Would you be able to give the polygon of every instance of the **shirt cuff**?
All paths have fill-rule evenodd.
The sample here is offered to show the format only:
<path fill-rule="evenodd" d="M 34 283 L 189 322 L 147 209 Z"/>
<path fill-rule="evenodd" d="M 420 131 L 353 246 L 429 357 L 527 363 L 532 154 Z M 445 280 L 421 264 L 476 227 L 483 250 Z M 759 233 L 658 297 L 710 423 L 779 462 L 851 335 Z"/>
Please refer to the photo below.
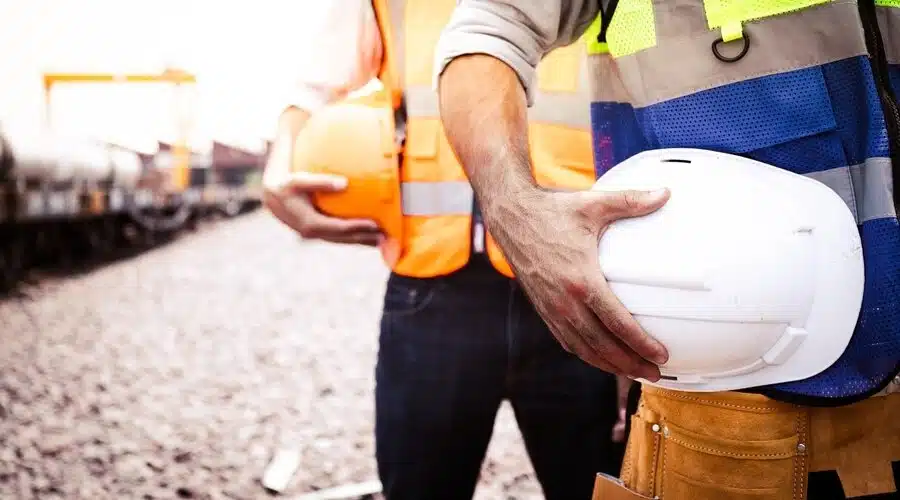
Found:
<path fill-rule="evenodd" d="M 435 53 L 434 73 L 432 82 L 434 90 L 437 90 L 439 78 L 448 64 L 454 59 L 463 55 L 482 54 L 491 56 L 505 63 L 516 73 L 526 93 L 528 106 L 533 105 L 533 86 L 536 70 L 515 45 L 503 39 L 486 34 L 478 33 L 458 32 L 445 32 L 438 42 Z"/>

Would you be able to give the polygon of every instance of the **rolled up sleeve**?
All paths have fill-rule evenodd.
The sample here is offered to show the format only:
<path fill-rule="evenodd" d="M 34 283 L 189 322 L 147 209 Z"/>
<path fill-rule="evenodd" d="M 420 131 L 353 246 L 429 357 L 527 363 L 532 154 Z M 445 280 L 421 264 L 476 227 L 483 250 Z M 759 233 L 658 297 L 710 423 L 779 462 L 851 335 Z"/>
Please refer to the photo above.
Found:
<path fill-rule="evenodd" d="M 600 9 L 600 0 L 550 0 L 532 1 L 510 0 L 459 0 L 450 21 L 443 31 L 436 48 L 433 80 L 435 88 L 445 67 L 456 57 L 472 54 L 486 54 L 501 60 L 515 71 L 526 92 L 530 106 L 533 101 L 533 86 L 538 62 L 552 49 L 571 44 L 579 38 L 595 19 Z"/>

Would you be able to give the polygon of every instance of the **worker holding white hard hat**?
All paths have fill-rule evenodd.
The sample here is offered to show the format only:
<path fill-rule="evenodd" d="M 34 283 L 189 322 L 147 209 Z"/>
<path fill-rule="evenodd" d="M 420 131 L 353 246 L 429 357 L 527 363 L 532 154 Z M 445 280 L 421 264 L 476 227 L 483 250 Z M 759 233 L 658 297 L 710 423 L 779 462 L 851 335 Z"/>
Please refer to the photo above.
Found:
<path fill-rule="evenodd" d="M 507 0 L 462 0 L 437 45 L 435 75 L 447 137 L 469 177 L 488 224 L 534 305 L 561 343 L 597 367 L 640 379 L 642 395 L 632 419 L 621 477 L 598 476 L 594 500 L 641 499 L 684 500 L 899 498 L 900 470 L 900 224 L 895 196 L 900 188 L 900 4 L 886 0 L 832 1 L 683 0 L 676 2 L 628 0 L 514 2 Z M 587 48 L 597 183 L 591 191 L 572 193 L 545 190 L 532 180 L 523 118 L 532 101 L 535 66 L 549 50 L 574 43 Z"/>

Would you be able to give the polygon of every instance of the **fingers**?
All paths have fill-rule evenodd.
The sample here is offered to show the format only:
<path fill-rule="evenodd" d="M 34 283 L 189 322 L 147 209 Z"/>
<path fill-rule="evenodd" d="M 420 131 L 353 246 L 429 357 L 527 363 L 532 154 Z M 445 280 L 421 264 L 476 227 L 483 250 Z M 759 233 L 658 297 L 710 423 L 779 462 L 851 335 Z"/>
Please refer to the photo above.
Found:
<path fill-rule="evenodd" d="M 357 244 L 372 246 L 376 246 L 381 243 L 384 237 L 380 229 L 374 221 L 363 219 L 338 219 L 318 214 L 315 220 L 311 221 L 307 230 L 308 238 L 315 238 L 336 243 Z"/>
<path fill-rule="evenodd" d="M 602 362 L 612 367 L 606 371 L 616 374 L 643 378 L 653 381 L 657 380 L 659 375 L 658 367 L 644 359 L 616 337 L 586 306 L 579 316 L 568 318 L 573 330 L 583 341 L 587 348 L 587 352 L 578 356 L 593 365 L 599 367 Z"/>
<path fill-rule="evenodd" d="M 554 335 L 566 351 L 592 366 L 599 369 L 612 374 L 616 374 L 623 373 L 621 368 L 610 362 L 597 352 L 578 332 L 573 329 L 570 324 L 562 331 L 566 332 L 558 335 L 555 332 Z"/>
<path fill-rule="evenodd" d="M 594 316 L 586 308 L 580 316 L 567 318 L 568 325 L 570 330 L 569 336 L 578 340 L 572 342 L 576 348 L 575 354 L 580 358 L 593 366 L 613 374 L 635 374 L 640 370 L 638 361 L 629 360 L 629 355 L 615 340 L 612 336 Z"/>
<path fill-rule="evenodd" d="M 600 322 L 585 306 L 567 296 L 561 296 L 551 305 L 552 313 L 541 317 L 551 318 L 548 324 L 555 338 L 567 352 L 573 354 L 592 366 L 614 374 L 626 374 L 626 366 L 616 361 L 614 352 L 616 344 Z"/>
<path fill-rule="evenodd" d="M 645 216 L 659 209 L 668 201 L 670 194 L 669 189 L 659 189 L 651 191 L 632 190 L 614 191 L 583 191 L 578 194 L 584 197 L 582 213 L 592 219 L 607 224 L 622 218 Z"/>
<path fill-rule="evenodd" d="M 298 194 L 317 192 L 337 192 L 346 189 L 348 185 L 348 178 L 341 176 L 321 173 L 301 172 L 293 172 L 287 180 L 285 186 L 286 190 Z"/>
<path fill-rule="evenodd" d="M 319 239 L 339 243 L 359 244 L 373 246 L 379 245 L 383 238 L 382 232 L 375 221 L 364 219 L 343 219 L 331 217 L 318 212 L 307 196 L 303 195 L 291 195 L 289 196 L 273 196 L 267 198 L 270 209 L 277 218 L 301 235 L 304 239 Z"/>
<path fill-rule="evenodd" d="M 364 233 L 355 233 L 339 235 L 336 235 L 332 237 L 326 237 L 320 238 L 326 241 L 342 244 L 355 244 L 373 247 L 379 246 L 384 240 L 384 236 L 381 232 L 373 233 Z"/>
<path fill-rule="evenodd" d="M 668 353 L 663 345 L 648 335 L 610 289 L 608 284 L 599 272 L 589 275 L 584 286 L 573 288 L 574 295 L 582 297 L 586 306 L 590 308 L 608 330 L 625 346 L 634 353 L 628 356 L 629 367 L 634 367 L 635 360 L 638 365 L 638 371 L 629 373 L 654 381 L 659 379 L 659 371 L 656 365 L 663 364 L 668 360 Z M 635 354 L 644 359 L 635 359 Z"/>

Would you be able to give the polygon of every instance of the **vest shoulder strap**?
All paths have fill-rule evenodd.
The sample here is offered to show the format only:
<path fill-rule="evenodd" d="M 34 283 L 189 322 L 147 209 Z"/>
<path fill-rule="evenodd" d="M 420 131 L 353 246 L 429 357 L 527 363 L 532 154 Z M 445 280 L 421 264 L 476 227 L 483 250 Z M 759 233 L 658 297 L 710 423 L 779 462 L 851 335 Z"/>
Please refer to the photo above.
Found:
<path fill-rule="evenodd" d="M 388 4 L 388 0 L 372 0 L 372 5 L 381 36 L 383 50 L 382 51 L 382 61 L 379 73 L 378 78 L 391 94 L 394 109 L 399 109 L 402 105 L 402 89 L 399 76 L 394 61 L 396 55 L 392 27 L 390 23 L 391 18 Z"/>

